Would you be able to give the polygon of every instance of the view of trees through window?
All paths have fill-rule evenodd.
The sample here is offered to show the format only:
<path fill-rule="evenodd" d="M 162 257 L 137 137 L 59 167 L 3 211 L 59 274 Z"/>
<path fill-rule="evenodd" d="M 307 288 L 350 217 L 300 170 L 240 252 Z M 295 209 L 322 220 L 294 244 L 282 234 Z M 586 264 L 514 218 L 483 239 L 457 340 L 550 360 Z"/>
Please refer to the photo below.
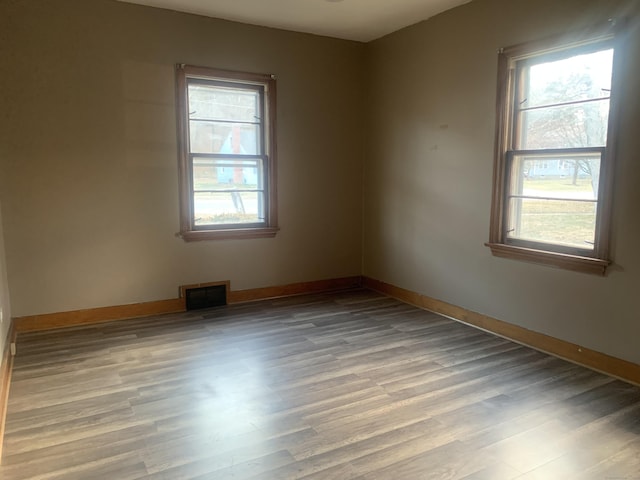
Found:
<path fill-rule="evenodd" d="M 516 93 L 514 105 L 514 147 L 511 154 L 511 175 L 508 187 L 507 222 L 507 237 L 561 245 L 589 250 L 593 249 L 595 239 L 600 172 L 606 143 L 612 75 L 613 49 L 607 48 L 560 58 L 534 57 L 516 63 Z"/>

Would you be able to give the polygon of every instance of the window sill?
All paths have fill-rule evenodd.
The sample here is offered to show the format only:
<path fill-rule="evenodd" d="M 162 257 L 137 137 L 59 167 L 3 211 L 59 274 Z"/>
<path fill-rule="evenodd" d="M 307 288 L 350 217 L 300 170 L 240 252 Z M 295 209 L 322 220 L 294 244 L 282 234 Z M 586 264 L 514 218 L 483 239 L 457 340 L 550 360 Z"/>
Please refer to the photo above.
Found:
<path fill-rule="evenodd" d="M 586 273 L 601 275 L 605 275 L 606 269 L 610 262 L 605 260 L 587 257 L 550 252 L 527 248 L 495 243 L 486 243 L 494 256 L 500 257 L 557 267 L 569 270 Z"/>
<path fill-rule="evenodd" d="M 186 242 L 209 240 L 245 239 L 260 238 L 271 238 L 275 237 L 280 228 L 274 227 L 266 227 L 264 228 L 238 228 L 228 229 L 206 230 L 192 230 L 179 233 L 179 236 Z"/>

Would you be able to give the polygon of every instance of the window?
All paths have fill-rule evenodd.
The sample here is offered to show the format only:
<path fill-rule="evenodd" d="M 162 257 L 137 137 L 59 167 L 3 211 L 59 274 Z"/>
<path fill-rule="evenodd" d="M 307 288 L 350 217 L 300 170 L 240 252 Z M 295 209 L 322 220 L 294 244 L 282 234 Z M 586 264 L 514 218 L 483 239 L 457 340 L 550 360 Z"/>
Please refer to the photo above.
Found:
<path fill-rule="evenodd" d="M 275 117 L 275 79 L 270 75 L 232 72 L 193 66 L 177 65 L 177 86 L 181 235 L 185 241 L 224 238 L 241 238 L 274 237 L 277 231 L 276 200 Z"/>
<path fill-rule="evenodd" d="M 494 255 L 542 263 L 584 272 L 604 273 L 608 263 L 608 236 L 611 201 L 611 181 L 613 157 L 610 115 L 614 50 L 614 37 L 608 32 L 581 41 L 562 45 L 555 41 L 505 48 L 499 53 L 498 110 L 493 202 L 489 245 Z"/>

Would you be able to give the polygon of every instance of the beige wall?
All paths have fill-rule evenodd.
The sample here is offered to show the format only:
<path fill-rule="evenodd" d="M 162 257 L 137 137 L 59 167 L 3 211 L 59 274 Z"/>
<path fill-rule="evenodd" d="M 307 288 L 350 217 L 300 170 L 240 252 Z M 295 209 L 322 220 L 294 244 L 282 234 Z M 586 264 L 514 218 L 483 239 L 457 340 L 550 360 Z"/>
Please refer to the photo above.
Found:
<path fill-rule="evenodd" d="M 0 356 L 3 355 L 10 324 L 11 313 L 6 268 L 5 252 L 4 245 L 4 237 L 2 227 L 2 213 L 0 207 L 0 313 Z"/>
<path fill-rule="evenodd" d="M 640 364 L 640 305 L 638 301 L 640 290 L 640 165 L 638 154 L 640 150 L 640 15 L 637 1 L 565 0 L 477 0 L 368 45 L 370 125 L 365 166 L 365 211 L 364 274 L 369 276 L 494 317 L 635 362 Z M 484 242 L 488 241 L 493 161 L 497 49 L 592 24 L 619 15 L 629 15 L 629 48 L 625 55 L 626 70 L 618 92 L 622 99 L 614 204 L 612 266 L 606 278 L 492 257 Z"/>
<path fill-rule="evenodd" d="M 229 279 L 235 290 L 354 275 L 361 273 L 362 169 L 362 105 L 363 44 L 250 26 L 106 0 L 31 0 L 1 3 L 0 20 L 0 143 L 4 152 L 0 182 L 12 313 L 17 316 L 175 298 L 180 284 Z M 275 239 L 186 243 L 174 235 L 179 230 L 173 64 L 183 63 L 274 74 L 278 77 L 278 184 L 280 232 Z"/>

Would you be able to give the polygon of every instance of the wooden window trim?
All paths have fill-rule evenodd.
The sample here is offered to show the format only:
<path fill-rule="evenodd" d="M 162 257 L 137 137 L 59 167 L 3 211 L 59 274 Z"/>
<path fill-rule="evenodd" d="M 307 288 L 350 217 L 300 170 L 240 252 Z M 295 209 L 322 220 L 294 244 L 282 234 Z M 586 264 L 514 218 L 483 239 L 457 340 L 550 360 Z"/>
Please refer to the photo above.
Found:
<path fill-rule="evenodd" d="M 541 250 L 517 246 L 498 243 L 485 243 L 491 250 L 493 255 L 498 257 L 542 264 L 579 272 L 604 275 L 610 263 L 609 261 L 595 258 Z"/>
<path fill-rule="evenodd" d="M 178 163 L 180 218 L 180 229 L 179 236 L 186 242 L 208 240 L 274 238 L 279 230 L 277 217 L 276 106 L 276 84 L 274 75 L 231 71 L 212 68 L 178 64 L 176 68 L 176 86 Z M 187 89 L 188 79 L 221 80 L 241 83 L 244 82 L 265 85 L 267 92 L 264 104 L 267 111 L 264 133 L 264 155 L 266 159 L 266 192 L 265 222 L 260 224 L 238 224 L 222 225 L 211 228 L 198 227 L 193 224 L 193 190 L 191 182 L 191 153 L 189 149 L 189 138 Z"/>
<path fill-rule="evenodd" d="M 489 248 L 494 256 L 546 265 L 586 273 L 605 275 L 607 267 L 611 264 L 609 239 L 612 213 L 613 179 L 618 112 L 618 97 L 621 65 L 622 37 L 621 21 L 610 21 L 603 26 L 593 28 L 578 34 L 566 34 L 503 49 L 498 52 L 498 76 L 496 102 L 496 118 L 493 185 L 489 240 L 485 245 Z M 537 248 L 536 242 L 521 242 L 517 245 L 507 243 L 504 233 L 507 185 L 507 152 L 512 149 L 514 133 L 513 128 L 514 109 L 511 100 L 514 96 L 515 80 L 515 69 L 510 67 L 511 62 L 541 55 L 548 55 L 576 48 L 589 49 L 591 45 L 600 43 L 610 41 L 614 49 L 612 89 L 611 93 L 607 143 L 604 158 L 604 166 L 601 170 L 595 245 L 592 255 L 586 256 Z"/>

